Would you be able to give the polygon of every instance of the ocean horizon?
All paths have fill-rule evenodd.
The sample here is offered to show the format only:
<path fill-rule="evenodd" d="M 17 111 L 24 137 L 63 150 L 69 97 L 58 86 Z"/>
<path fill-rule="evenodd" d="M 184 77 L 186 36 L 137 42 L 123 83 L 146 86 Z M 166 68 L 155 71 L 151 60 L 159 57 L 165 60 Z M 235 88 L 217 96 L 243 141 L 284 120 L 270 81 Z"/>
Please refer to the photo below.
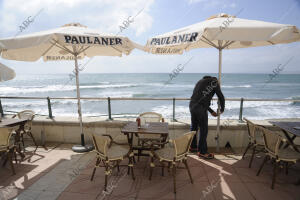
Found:
<path fill-rule="evenodd" d="M 82 97 L 119 97 L 142 98 L 190 98 L 195 84 L 205 75 L 219 76 L 217 73 L 181 73 L 170 75 L 170 73 L 80 73 L 80 91 Z M 300 74 L 268 74 L 222 73 L 221 87 L 225 98 L 273 99 L 300 99 Z M 17 75 L 15 79 L 0 84 L 0 88 L 1 96 L 36 97 L 76 97 L 75 75 L 71 74 L 27 74 Z M 244 104 L 243 116 L 254 119 L 283 118 L 300 118 L 300 103 L 290 102 L 261 102 L 245 101 Z M 133 116 L 141 112 L 152 111 L 160 113 L 166 118 L 172 118 L 172 100 L 168 101 L 153 101 L 149 100 L 141 101 L 128 100 L 126 101 L 112 101 L 112 114 L 116 114 L 120 117 Z M 27 109 L 34 110 L 37 114 L 46 115 L 48 114 L 47 100 L 37 100 L 5 99 L 1 99 L 4 112 L 16 112 Z M 77 104 L 76 100 L 51 100 L 53 116 L 77 116 Z M 83 116 L 100 116 L 107 115 L 107 101 L 86 100 L 82 100 L 82 108 Z M 239 114 L 240 105 L 240 101 L 226 101 L 225 107 L 225 111 L 221 118 L 230 119 L 237 119 Z M 185 119 L 190 117 L 188 106 L 189 101 L 176 101 L 176 118 L 183 118 Z M 216 109 L 217 103 L 213 100 L 211 108 Z"/>

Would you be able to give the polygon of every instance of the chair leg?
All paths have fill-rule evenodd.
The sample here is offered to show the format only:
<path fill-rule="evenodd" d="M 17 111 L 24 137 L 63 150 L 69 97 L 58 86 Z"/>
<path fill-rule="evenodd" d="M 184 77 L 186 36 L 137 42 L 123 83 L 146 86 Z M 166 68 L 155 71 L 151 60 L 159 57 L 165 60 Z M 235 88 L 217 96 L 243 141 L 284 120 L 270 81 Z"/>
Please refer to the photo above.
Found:
<path fill-rule="evenodd" d="M 15 171 L 12 160 L 12 155 L 13 153 L 11 148 L 8 153 L 8 159 L 11 166 L 11 168 L 14 176 L 16 174 Z"/>
<path fill-rule="evenodd" d="M 133 156 L 133 163 L 136 164 L 135 156 Z"/>
<path fill-rule="evenodd" d="M 254 146 L 253 149 L 251 158 L 249 164 L 249 168 L 251 168 L 253 160 L 255 154 L 256 146 Z"/>
<path fill-rule="evenodd" d="M 35 146 L 36 146 L 36 147 L 34 151 L 36 151 L 38 147 L 37 143 L 36 142 L 34 137 L 31 132 L 28 132 L 29 135 L 33 141 Z"/>
<path fill-rule="evenodd" d="M 288 175 L 288 162 L 286 162 L 285 165 L 285 174 Z"/>
<path fill-rule="evenodd" d="M 2 165 L 3 168 L 6 164 L 8 160 L 8 155 L 4 153 L 4 161 Z"/>
<path fill-rule="evenodd" d="M 16 147 L 14 147 L 14 151 L 13 151 L 15 159 L 16 165 L 17 163 L 17 158 Z"/>
<path fill-rule="evenodd" d="M 109 165 L 108 167 L 109 163 L 105 163 L 105 180 L 104 191 L 107 191 L 107 185 L 108 177 Z"/>
<path fill-rule="evenodd" d="M 247 152 L 252 145 L 253 144 L 249 143 L 248 146 L 247 146 L 245 151 L 242 157 L 243 160 Z"/>
<path fill-rule="evenodd" d="M 23 159 L 21 152 L 21 141 L 19 141 L 18 144 L 18 152 L 21 156 L 21 160 L 20 163 Z"/>
<path fill-rule="evenodd" d="M 187 170 L 192 184 L 193 184 L 193 180 L 191 174 L 187 161 L 188 160 L 183 160 L 185 166 Z"/>
<path fill-rule="evenodd" d="M 173 172 L 173 178 L 174 190 L 175 195 L 176 193 L 176 165 L 174 164 L 172 164 Z"/>
<path fill-rule="evenodd" d="M 138 153 L 138 159 L 137 159 L 139 163 L 140 159 L 141 151 L 139 148 Z"/>
<path fill-rule="evenodd" d="M 267 161 L 268 159 L 268 155 L 266 155 L 256 175 L 256 176 L 260 176 L 259 175 L 264 165 Z"/>
<path fill-rule="evenodd" d="M 93 181 L 93 180 L 96 170 L 97 167 L 95 167 L 98 166 L 100 162 L 100 158 L 97 158 L 96 163 L 95 165 L 97 165 L 94 167 L 92 175 L 90 180 Z"/>
<path fill-rule="evenodd" d="M 135 179 L 133 168 L 133 159 L 134 155 L 133 157 L 129 157 L 130 162 L 129 160 L 130 163 L 130 167 L 132 178 L 134 181 Z"/>
<path fill-rule="evenodd" d="M 117 164 L 116 162 L 118 172 L 120 172 L 119 162 L 121 161 L 117 161 Z"/>
<path fill-rule="evenodd" d="M 274 187 L 276 179 L 277 172 L 278 162 L 275 161 L 273 171 L 273 175 L 271 189 L 274 189 Z"/>
<path fill-rule="evenodd" d="M 138 149 L 138 161 L 140 161 L 140 157 L 141 151 L 142 150 Z M 141 146 L 141 142 L 139 138 L 138 140 L 138 146 L 140 147 Z M 142 145 L 143 147 L 143 143 L 142 141 Z"/>
<path fill-rule="evenodd" d="M 150 171 L 149 180 L 151 180 L 154 166 L 154 159 L 152 154 L 151 156 L 150 167 Z"/>
<path fill-rule="evenodd" d="M 25 145 L 24 138 L 24 134 L 25 133 L 21 134 L 21 140 L 23 147 L 23 151 L 25 154 Z"/>
<path fill-rule="evenodd" d="M 162 163 L 162 176 L 164 176 L 164 163 L 162 161 L 161 165 Z"/>

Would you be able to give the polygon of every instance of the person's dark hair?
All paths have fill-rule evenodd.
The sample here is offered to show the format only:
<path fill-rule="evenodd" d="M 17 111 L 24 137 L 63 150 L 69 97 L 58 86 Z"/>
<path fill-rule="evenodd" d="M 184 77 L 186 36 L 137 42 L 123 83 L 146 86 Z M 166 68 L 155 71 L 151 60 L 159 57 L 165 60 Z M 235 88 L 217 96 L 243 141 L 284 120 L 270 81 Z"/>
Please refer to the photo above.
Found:
<path fill-rule="evenodd" d="M 203 79 L 209 79 L 207 78 L 218 79 L 216 77 L 208 76 L 204 76 Z"/>

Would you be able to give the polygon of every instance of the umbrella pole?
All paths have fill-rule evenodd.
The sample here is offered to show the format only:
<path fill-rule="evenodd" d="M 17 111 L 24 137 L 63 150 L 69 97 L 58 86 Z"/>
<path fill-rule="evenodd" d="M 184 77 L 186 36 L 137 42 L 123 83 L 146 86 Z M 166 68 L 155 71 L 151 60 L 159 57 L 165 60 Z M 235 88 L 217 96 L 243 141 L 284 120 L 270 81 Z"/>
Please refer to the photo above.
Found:
<path fill-rule="evenodd" d="M 218 100 L 218 107 L 217 114 L 218 112 L 217 123 L 217 130 L 215 140 L 216 138 L 216 150 L 218 153 L 220 149 L 219 142 L 220 125 L 220 104 Z M 218 80 L 221 87 L 221 81 L 222 65 L 222 48 L 219 48 L 219 67 Z"/>
<path fill-rule="evenodd" d="M 75 63 L 75 67 L 76 83 L 77 101 L 78 110 L 78 114 L 80 126 L 81 140 L 81 145 L 74 145 L 72 148 L 73 151 L 76 152 L 87 152 L 92 150 L 93 148 L 93 146 L 91 145 L 85 145 L 84 133 L 83 132 L 82 114 L 81 109 L 80 93 L 79 82 L 79 74 L 78 63 L 77 56 L 75 53 L 74 57 Z"/>
<path fill-rule="evenodd" d="M 84 146 L 85 146 L 84 134 L 83 133 L 82 117 L 81 106 L 80 95 L 79 80 L 79 76 L 78 63 L 77 56 L 75 56 L 75 66 L 76 82 L 76 86 L 77 98 L 78 114 L 80 126 L 81 140 L 81 145 Z"/>

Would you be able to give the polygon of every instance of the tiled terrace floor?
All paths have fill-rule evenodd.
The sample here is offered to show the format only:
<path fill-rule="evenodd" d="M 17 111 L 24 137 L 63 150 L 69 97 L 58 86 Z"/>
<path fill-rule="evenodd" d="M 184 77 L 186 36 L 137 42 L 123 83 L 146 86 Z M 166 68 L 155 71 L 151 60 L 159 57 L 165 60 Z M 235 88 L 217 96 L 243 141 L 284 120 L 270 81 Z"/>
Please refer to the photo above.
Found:
<path fill-rule="evenodd" d="M 256 176 L 258 167 L 262 161 L 262 157 L 255 158 L 251 169 L 248 168 L 249 156 L 243 161 L 240 155 L 216 155 L 216 159 L 210 160 L 203 160 L 198 158 L 194 155 L 190 156 L 188 161 L 194 181 L 194 185 L 190 183 L 186 170 L 182 169 L 177 169 L 177 195 L 175 196 L 173 192 L 173 182 L 172 177 L 166 170 L 164 178 L 162 177 L 160 168 L 156 168 L 151 181 L 148 180 L 149 170 L 148 158 L 144 158 L 135 165 L 134 171 L 137 179 L 134 181 L 127 174 L 126 168 L 122 168 L 118 176 L 116 170 L 108 182 L 108 192 L 103 194 L 104 176 L 103 169 L 98 168 L 93 182 L 90 179 L 95 160 L 95 153 L 79 154 L 72 152 L 71 145 L 66 144 L 56 145 L 48 145 L 49 149 L 39 148 L 35 154 L 27 152 L 26 160 L 21 163 L 16 165 L 16 175 L 12 176 L 8 165 L 0 168 L 0 199 L 34 200 L 39 199 L 44 200 L 57 199 L 61 200 L 102 199 L 179 199 L 189 200 L 212 199 L 240 199 L 244 200 L 253 199 L 258 199 L 287 200 L 291 199 L 300 200 L 300 186 L 293 185 L 300 177 L 300 165 L 295 165 L 289 170 L 289 174 L 279 173 L 275 190 L 270 189 L 272 170 L 271 163 L 267 163 L 260 176 Z"/>

